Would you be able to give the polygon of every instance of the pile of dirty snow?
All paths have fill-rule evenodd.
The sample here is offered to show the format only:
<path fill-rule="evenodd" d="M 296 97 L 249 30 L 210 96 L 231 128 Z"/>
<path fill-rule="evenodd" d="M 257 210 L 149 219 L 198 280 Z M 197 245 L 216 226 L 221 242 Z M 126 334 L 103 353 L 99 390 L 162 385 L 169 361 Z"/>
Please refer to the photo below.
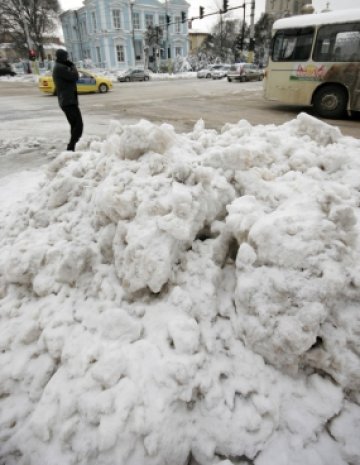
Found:
<path fill-rule="evenodd" d="M 65 152 L 52 161 L 40 186 L 17 206 L 1 212 L 0 233 L 0 346 L 0 462 L 5 465 L 184 465 L 188 464 L 323 465 L 360 464 L 360 394 L 360 249 L 359 244 L 360 140 L 341 136 L 340 131 L 304 114 L 281 126 L 252 126 L 246 121 L 225 125 L 221 132 L 205 129 L 201 120 L 189 134 L 177 134 L 170 125 L 156 126 L 144 120 L 132 126 L 113 122 L 106 140 L 91 142 L 88 148 L 75 153 Z"/>

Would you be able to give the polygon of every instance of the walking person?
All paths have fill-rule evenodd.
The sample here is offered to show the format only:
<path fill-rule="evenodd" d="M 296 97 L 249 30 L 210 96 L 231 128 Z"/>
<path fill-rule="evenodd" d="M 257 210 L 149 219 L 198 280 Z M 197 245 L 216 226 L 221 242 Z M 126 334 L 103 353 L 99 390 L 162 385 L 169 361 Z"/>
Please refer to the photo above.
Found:
<path fill-rule="evenodd" d="M 62 49 L 58 49 L 56 52 L 56 60 L 53 71 L 53 78 L 56 88 L 59 105 L 62 110 L 65 114 L 68 121 L 71 127 L 71 137 L 66 149 L 74 152 L 76 144 L 81 137 L 83 130 L 83 125 L 82 116 L 79 107 L 76 83 L 79 77 L 78 71 L 73 63 L 68 60 L 68 52 Z"/>

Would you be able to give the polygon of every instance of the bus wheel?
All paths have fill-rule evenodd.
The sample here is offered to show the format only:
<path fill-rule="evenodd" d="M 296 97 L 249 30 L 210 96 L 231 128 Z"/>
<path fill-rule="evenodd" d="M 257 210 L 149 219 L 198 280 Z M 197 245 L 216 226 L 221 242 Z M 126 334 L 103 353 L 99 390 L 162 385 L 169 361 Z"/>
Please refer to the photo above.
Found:
<path fill-rule="evenodd" d="M 333 85 L 327 85 L 319 89 L 315 94 L 313 100 L 314 108 L 317 114 L 323 117 L 330 118 L 338 118 L 342 117 L 345 113 L 347 106 L 347 95 L 345 90 L 339 86 Z"/>

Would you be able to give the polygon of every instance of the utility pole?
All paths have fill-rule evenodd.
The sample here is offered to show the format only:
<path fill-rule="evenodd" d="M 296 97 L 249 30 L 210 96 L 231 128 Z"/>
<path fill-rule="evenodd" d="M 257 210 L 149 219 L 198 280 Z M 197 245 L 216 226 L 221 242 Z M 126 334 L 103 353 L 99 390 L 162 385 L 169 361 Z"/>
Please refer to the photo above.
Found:
<path fill-rule="evenodd" d="M 136 66 L 136 57 L 135 45 L 135 41 L 134 22 L 134 15 L 133 10 L 135 2 L 135 0 L 130 0 L 131 19 L 132 33 L 132 40 L 133 50 L 134 62 L 134 66 Z"/>
<path fill-rule="evenodd" d="M 220 52 L 221 62 L 223 62 L 223 31 L 222 14 L 220 16 Z"/>
<path fill-rule="evenodd" d="M 251 4 L 250 23 L 250 41 L 249 46 L 248 61 L 249 63 L 253 63 L 254 59 L 255 39 L 255 25 L 254 21 L 255 15 L 255 0 L 251 0 Z"/>
<path fill-rule="evenodd" d="M 169 50 L 169 28 L 170 18 L 168 12 L 168 0 L 165 0 L 166 16 L 165 14 L 166 32 L 166 57 L 168 61 L 170 57 Z"/>
<path fill-rule="evenodd" d="M 243 9 L 243 20 L 242 25 L 241 42 L 241 49 L 242 55 L 244 52 L 244 48 L 245 30 L 245 20 L 246 14 L 245 16 L 246 8 L 246 4 L 244 0 Z"/>

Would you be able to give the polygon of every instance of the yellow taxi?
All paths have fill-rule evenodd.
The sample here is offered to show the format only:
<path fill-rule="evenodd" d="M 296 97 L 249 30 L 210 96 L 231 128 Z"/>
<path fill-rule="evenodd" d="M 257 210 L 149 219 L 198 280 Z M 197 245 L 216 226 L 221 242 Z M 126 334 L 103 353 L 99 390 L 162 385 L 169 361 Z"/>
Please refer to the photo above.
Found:
<path fill-rule="evenodd" d="M 82 93 L 97 92 L 104 93 L 109 91 L 107 90 L 111 90 L 113 85 L 111 80 L 103 76 L 96 75 L 88 71 L 82 70 L 78 70 L 79 74 L 79 78 L 77 82 L 77 87 L 78 93 Z M 40 91 L 44 92 L 49 94 L 56 95 L 56 87 L 53 80 L 51 73 L 40 77 L 38 83 Z"/>

